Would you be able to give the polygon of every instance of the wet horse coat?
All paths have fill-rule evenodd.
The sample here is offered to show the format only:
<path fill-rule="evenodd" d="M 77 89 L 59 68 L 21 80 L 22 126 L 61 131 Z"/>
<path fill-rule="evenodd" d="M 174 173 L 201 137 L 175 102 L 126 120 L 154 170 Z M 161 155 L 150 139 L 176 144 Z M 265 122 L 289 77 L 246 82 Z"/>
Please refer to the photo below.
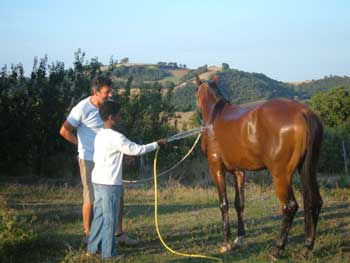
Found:
<path fill-rule="evenodd" d="M 243 218 L 244 202 L 244 171 L 268 169 L 273 177 L 275 192 L 281 204 L 283 215 L 282 228 L 275 247 L 271 248 L 270 255 L 274 258 L 278 258 L 285 246 L 293 218 L 298 208 L 291 185 L 293 173 L 298 169 L 303 186 L 303 193 L 305 216 L 305 229 L 306 235 L 304 247 L 300 255 L 305 258 L 309 250 L 313 248 L 315 237 L 316 226 L 322 202 L 316 179 L 316 170 L 323 133 L 322 123 L 316 114 L 303 105 L 295 101 L 287 99 L 274 99 L 259 105 L 243 108 L 232 105 L 225 100 L 217 86 L 217 77 L 210 83 L 201 81 L 197 75 L 196 79 L 197 85 L 196 95 L 198 106 L 201 112 L 203 122 L 206 127 L 202 140 L 202 150 L 208 159 L 210 171 L 218 190 L 220 207 L 224 224 L 224 246 L 220 249 L 223 253 L 239 243 L 245 234 Z M 228 203 L 226 193 L 225 171 L 235 174 L 235 205 L 238 221 L 238 237 L 233 244 L 229 242 L 230 232 L 228 213 Z"/>

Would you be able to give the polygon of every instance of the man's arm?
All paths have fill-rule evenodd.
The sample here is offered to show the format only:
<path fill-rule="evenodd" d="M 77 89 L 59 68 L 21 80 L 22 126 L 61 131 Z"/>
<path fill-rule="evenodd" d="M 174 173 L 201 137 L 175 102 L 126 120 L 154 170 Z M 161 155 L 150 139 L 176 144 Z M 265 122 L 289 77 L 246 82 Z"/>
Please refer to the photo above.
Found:
<path fill-rule="evenodd" d="M 73 132 L 76 128 L 73 126 L 67 121 L 65 121 L 61 127 L 60 131 L 59 132 L 62 137 L 68 141 L 76 145 L 78 144 L 78 140 L 76 135 Z"/>

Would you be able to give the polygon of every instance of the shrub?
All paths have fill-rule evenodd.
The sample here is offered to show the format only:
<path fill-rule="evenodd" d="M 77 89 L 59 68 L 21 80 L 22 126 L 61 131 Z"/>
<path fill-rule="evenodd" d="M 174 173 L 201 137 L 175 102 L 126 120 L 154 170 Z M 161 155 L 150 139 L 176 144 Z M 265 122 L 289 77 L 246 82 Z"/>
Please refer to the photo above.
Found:
<path fill-rule="evenodd" d="M 31 250 L 33 242 L 37 239 L 37 235 L 32 228 L 33 222 L 36 219 L 33 217 L 29 220 L 23 217 L 19 217 L 18 213 L 16 211 L 9 209 L 5 206 L 1 206 L 0 209 L 0 261 L 5 262 L 14 255 L 19 255 L 25 250 Z"/>

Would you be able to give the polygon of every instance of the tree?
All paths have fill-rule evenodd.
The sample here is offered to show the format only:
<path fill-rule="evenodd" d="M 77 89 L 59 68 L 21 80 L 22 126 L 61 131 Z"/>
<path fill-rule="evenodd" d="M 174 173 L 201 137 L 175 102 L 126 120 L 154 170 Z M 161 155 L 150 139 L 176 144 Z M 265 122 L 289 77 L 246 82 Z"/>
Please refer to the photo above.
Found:
<path fill-rule="evenodd" d="M 322 144 L 320 160 L 320 169 L 324 171 L 333 172 L 342 172 L 343 166 L 345 172 L 348 173 L 348 155 L 347 153 L 350 147 L 350 138 L 349 134 L 350 126 L 350 93 L 349 89 L 342 86 L 332 88 L 329 92 L 319 93 L 313 96 L 310 101 L 310 104 L 313 110 L 317 112 L 323 121 L 326 127 L 324 135 L 324 140 Z"/>
<path fill-rule="evenodd" d="M 229 64 L 225 63 L 222 63 L 222 70 L 226 70 L 229 69 Z"/>
<path fill-rule="evenodd" d="M 338 127 L 344 124 L 349 119 L 350 115 L 350 89 L 343 86 L 333 88 L 327 92 L 323 93 L 319 93 L 315 95 L 311 99 L 311 106 L 320 116 L 326 126 L 331 127 Z"/>
<path fill-rule="evenodd" d="M 74 53 L 75 60 L 73 64 L 74 65 L 74 69 L 80 71 L 83 69 L 84 59 L 85 61 L 85 52 L 82 52 L 80 48 Z M 34 68 L 36 62 L 34 60 Z"/>
<path fill-rule="evenodd" d="M 128 63 L 129 61 L 129 59 L 130 58 L 126 57 L 120 60 L 121 65 L 122 64 Z"/>

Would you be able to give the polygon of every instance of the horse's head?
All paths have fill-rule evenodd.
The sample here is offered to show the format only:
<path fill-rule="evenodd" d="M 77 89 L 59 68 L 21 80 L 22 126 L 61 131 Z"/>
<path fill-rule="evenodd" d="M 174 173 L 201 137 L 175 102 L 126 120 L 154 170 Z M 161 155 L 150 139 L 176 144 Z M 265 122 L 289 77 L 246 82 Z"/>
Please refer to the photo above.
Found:
<path fill-rule="evenodd" d="M 220 101 L 220 96 L 217 88 L 218 76 L 215 76 L 213 80 L 209 82 L 209 81 L 202 82 L 200 79 L 198 75 L 196 75 L 196 97 L 197 103 L 200 108 L 203 108 L 203 103 L 205 103 L 205 105 L 211 104 L 215 104 L 219 99 Z"/>
<path fill-rule="evenodd" d="M 217 84 L 219 79 L 217 75 L 214 77 L 212 81 L 208 81 L 204 82 L 201 81 L 198 75 L 196 75 L 196 102 L 202 114 L 203 119 L 207 119 L 210 113 L 218 103 L 218 102 L 222 102 L 224 103 L 228 102 L 227 100 L 222 94 L 221 90 L 219 89 Z"/>

